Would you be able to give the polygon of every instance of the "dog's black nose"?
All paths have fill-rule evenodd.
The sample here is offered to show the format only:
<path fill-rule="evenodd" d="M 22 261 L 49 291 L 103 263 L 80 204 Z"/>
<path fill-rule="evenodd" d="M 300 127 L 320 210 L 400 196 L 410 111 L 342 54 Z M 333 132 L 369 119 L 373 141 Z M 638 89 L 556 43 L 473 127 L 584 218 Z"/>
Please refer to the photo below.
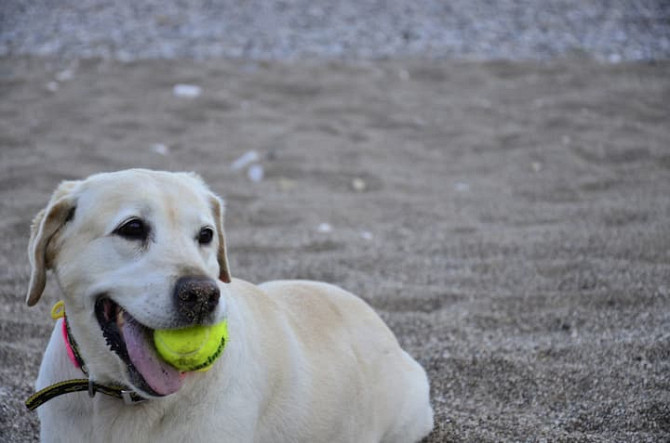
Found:
<path fill-rule="evenodd" d="M 194 324 L 201 323 L 207 315 L 213 312 L 216 308 L 219 302 L 220 294 L 217 284 L 213 279 L 207 277 L 195 276 L 180 277 L 175 284 L 174 299 L 177 311 L 182 319 L 190 324 Z"/>

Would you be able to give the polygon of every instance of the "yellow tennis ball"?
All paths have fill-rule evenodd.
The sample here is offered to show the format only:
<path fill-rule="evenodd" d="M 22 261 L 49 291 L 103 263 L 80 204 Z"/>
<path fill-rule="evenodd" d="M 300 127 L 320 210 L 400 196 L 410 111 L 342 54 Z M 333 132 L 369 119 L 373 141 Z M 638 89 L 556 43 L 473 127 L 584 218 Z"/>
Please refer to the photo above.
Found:
<path fill-rule="evenodd" d="M 216 360 L 222 353 L 228 338 L 227 321 L 210 326 L 198 325 L 181 329 L 175 329 L 155 330 L 153 336 L 154 342 L 159 355 L 167 362 L 181 371 L 203 371 L 209 369 Z"/>

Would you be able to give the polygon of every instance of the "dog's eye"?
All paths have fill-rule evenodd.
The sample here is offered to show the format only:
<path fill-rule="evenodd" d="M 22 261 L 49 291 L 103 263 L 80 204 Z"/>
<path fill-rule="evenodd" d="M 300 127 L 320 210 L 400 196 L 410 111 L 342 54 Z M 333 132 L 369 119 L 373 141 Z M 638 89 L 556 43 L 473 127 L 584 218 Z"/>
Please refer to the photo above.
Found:
<path fill-rule="evenodd" d="M 147 239 L 149 233 L 149 229 L 147 225 L 140 219 L 131 219 L 123 224 L 114 231 L 115 234 L 119 235 L 124 238 L 130 240 L 141 240 L 143 241 Z"/>
<path fill-rule="evenodd" d="M 199 244 L 204 245 L 211 243 L 214 234 L 212 229 L 210 228 L 202 228 L 199 233 L 198 236 L 198 240 Z"/>

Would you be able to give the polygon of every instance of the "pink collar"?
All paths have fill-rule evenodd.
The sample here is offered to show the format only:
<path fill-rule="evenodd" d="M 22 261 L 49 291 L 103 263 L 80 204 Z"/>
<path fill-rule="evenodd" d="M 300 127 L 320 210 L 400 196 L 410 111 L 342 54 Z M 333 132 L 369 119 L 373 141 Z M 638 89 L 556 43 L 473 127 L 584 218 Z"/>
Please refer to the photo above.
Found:
<path fill-rule="evenodd" d="M 68 357 L 72 363 L 76 368 L 81 370 L 85 372 L 83 368 L 84 363 L 76 348 L 76 343 L 71 336 L 67 322 L 66 316 L 63 316 L 62 321 L 62 333 L 65 346 Z"/>

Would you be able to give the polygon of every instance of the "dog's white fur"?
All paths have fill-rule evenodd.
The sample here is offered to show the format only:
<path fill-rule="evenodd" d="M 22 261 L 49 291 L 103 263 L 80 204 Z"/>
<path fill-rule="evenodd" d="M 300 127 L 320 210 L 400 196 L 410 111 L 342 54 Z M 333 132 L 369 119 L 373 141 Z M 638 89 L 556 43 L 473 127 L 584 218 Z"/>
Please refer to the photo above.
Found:
<path fill-rule="evenodd" d="M 32 272 L 27 301 L 30 306 L 38 301 L 45 286 L 46 270 L 52 270 L 63 293 L 69 324 L 92 379 L 100 383 L 122 383 L 132 387 L 124 363 L 106 344 L 94 314 L 95 299 L 103 292 L 145 325 L 154 329 L 174 327 L 172 297 L 177 277 L 197 273 L 218 279 L 221 296 L 215 315 L 216 321 L 228 318 L 230 338 L 222 356 L 208 372 L 189 373 L 179 392 L 134 405 L 100 394 L 91 399 L 86 393 L 67 394 L 51 400 L 38 409 L 43 442 L 145 441 L 164 442 L 416 442 L 432 430 L 433 418 L 426 375 L 422 367 L 401 349 L 394 335 L 368 305 L 356 296 L 329 284 L 303 281 L 276 281 L 256 286 L 238 279 L 230 279 L 222 228 L 223 204 L 196 174 L 133 170 L 93 175 L 85 180 L 62 183 L 33 223 L 29 252 Z M 66 356 L 59 320 L 48 344 L 37 381 L 37 390 L 64 380 L 83 377 Z M 113 234 L 116 227 L 131 216 L 143 217 L 152 227 L 152 240 L 143 246 Z M 216 234 L 211 245 L 203 246 L 194 239 L 202 226 L 214 227 Z"/>

